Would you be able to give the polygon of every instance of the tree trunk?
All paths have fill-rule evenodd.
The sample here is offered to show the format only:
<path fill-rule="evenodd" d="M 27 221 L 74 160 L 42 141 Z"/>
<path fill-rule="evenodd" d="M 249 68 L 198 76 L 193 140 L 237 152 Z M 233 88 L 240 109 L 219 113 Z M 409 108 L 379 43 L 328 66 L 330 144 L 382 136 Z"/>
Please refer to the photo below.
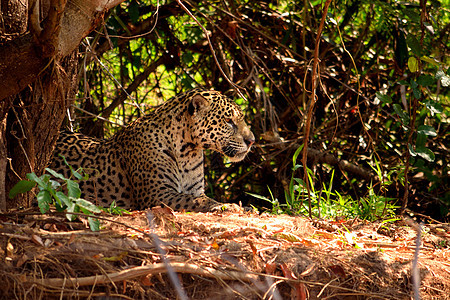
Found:
<path fill-rule="evenodd" d="M 77 66 L 76 52 L 66 57 L 59 62 L 58 66 L 54 65 L 49 67 L 54 70 L 49 70 L 39 77 L 34 84 L 24 90 L 13 98 L 13 104 L 7 119 L 6 126 L 7 154 L 11 162 L 8 166 L 6 180 L 6 191 L 10 190 L 18 181 L 25 178 L 25 174 L 32 172 L 40 175 L 48 163 L 68 106 L 73 102 L 77 86 L 76 82 Z M 7 201 L 7 208 L 20 206 L 28 207 L 34 197 L 33 193 L 19 195 L 12 201 Z M 59 71 L 64 68 L 64 72 Z"/>
<path fill-rule="evenodd" d="M 32 172 L 41 175 L 49 161 L 62 122 L 68 107 L 74 100 L 76 94 L 78 66 L 77 49 L 80 41 L 92 31 L 102 19 L 105 12 L 124 0 L 30 0 L 0 0 L 1 17 L 0 22 L 0 210 L 21 206 L 28 207 L 34 197 L 33 193 L 22 195 L 12 200 L 8 200 L 7 193 L 19 180 L 26 178 L 26 174 Z"/>
<path fill-rule="evenodd" d="M 28 11 L 28 2 L 26 1 L 21 2 L 17 0 L 1 0 L 0 3 L 1 18 L 0 30 L 2 41 L 7 40 L 14 39 L 14 37 L 25 33 L 27 29 Z M 7 204 L 7 197 L 6 178 L 8 162 L 7 144 L 6 129 L 8 112 L 13 100 L 10 97 L 0 101 L 0 211 L 6 210 Z M 0 69 L 4 67 L 2 61 L 0 58 Z M 0 79 L 4 80 L 5 75 Z"/>

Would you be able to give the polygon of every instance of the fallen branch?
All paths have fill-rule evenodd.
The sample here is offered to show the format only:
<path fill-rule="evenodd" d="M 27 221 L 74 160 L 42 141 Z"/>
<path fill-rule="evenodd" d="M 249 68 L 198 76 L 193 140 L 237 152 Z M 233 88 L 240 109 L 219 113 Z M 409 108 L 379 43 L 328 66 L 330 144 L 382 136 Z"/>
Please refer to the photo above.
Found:
<path fill-rule="evenodd" d="M 362 167 L 356 165 L 346 160 L 340 159 L 334 155 L 327 152 L 323 150 L 319 150 L 312 148 L 308 147 L 307 152 L 307 157 L 309 161 L 311 161 L 328 164 L 332 166 L 337 167 L 344 171 L 351 173 L 360 177 L 368 181 L 378 182 L 379 178 L 374 174 L 368 170 Z M 288 146 L 297 149 L 301 144 L 293 143 L 293 144 Z"/>
<path fill-rule="evenodd" d="M 324 163 L 328 164 L 332 166 L 338 166 L 341 170 L 349 172 L 355 175 L 359 176 L 368 181 L 372 180 L 379 181 L 377 177 L 369 171 L 345 160 L 340 160 L 335 156 L 329 153 L 322 151 L 310 148 L 306 151 L 308 152 L 308 159 L 317 159 L 320 163 Z"/>
<path fill-rule="evenodd" d="M 168 272 L 164 263 L 158 263 L 150 265 L 136 267 L 113 273 L 104 275 L 100 275 L 77 278 L 52 278 L 40 279 L 28 278 L 26 282 L 34 284 L 38 284 L 50 287 L 74 287 L 95 285 L 102 284 L 107 284 L 113 282 L 118 282 L 132 279 L 143 276 L 164 273 Z M 172 261 L 171 266 L 175 272 L 180 273 L 194 274 L 196 275 L 224 280 L 238 280 L 246 282 L 251 282 L 257 279 L 257 275 L 235 271 L 224 271 L 218 270 L 208 267 L 185 263 L 173 262 Z"/>

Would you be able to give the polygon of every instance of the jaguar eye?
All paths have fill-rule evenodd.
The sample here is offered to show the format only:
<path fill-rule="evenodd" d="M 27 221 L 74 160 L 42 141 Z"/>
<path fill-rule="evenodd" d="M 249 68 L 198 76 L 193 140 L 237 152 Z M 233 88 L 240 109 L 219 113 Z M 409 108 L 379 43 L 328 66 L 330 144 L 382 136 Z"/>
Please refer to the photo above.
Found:
<path fill-rule="evenodd" d="M 228 125 L 233 128 L 236 128 L 237 127 L 235 123 L 234 123 L 232 119 L 228 118 L 225 119 L 225 120 Z"/>

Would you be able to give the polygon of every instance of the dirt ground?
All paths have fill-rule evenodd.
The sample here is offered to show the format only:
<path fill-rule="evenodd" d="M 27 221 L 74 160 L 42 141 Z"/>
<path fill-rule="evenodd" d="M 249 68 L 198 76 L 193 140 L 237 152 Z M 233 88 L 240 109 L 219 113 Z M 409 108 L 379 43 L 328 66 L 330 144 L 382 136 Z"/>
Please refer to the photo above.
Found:
<path fill-rule="evenodd" d="M 157 208 L 149 212 L 136 212 L 131 215 L 110 217 L 105 215 L 100 232 L 90 232 L 85 222 L 68 222 L 64 215 L 41 215 L 35 211 L 0 214 L 0 299 L 254 299 L 411 299 L 414 295 L 411 272 L 417 235 L 412 222 L 401 220 L 391 223 L 371 223 L 358 220 L 336 221 L 313 221 L 304 217 L 299 217 L 227 213 L 179 213 Z M 423 225 L 417 270 L 420 277 L 420 295 L 422 299 L 450 299 L 450 225 L 435 223 Z"/>

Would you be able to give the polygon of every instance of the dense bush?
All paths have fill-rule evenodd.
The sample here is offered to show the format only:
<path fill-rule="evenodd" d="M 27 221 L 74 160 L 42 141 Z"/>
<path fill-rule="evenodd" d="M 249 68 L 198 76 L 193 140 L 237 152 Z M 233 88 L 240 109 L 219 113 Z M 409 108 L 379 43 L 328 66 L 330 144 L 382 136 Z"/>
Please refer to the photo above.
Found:
<path fill-rule="evenodd" d="M 262 205 L 244 191 L 279 199 L 282 203 L 292 177 L 292 156 L 303 140 L 307 109 L 311 96 L 311 68 L 319 24 L 323 14 L 322 1 L 213 1 L 183 2 L 196 19 L 191 17 L 177 2 L 159 3 L 142 0 L 125 2 L 111 11 L 106 23 L 82 43 L 79 99 L 72 111 L 73 125 L 87 134 L 107 137 L 129 122 L 176 93 L 198 86 L 213 88 L 237 99 L 245 111 L 255 134 L 259 140 L 254 150 L 242 164 L 230 165 L 213 152 L 207 155 L 208 182 L 212 184 L 208 193 L 219 200 L 239 201 Z M 398 205 L 442 219 L 449 219 L 450 195 L 448 191 L 449 157 L 448 153 L 449 83 L 449 52 L 450 10 L 438 1 L 403 2 L 395 1 L 336 0 L 329 6 L 320 42 L 318 83 L 309 144 L 308 165 L 314 174 L 313 186 L 318 190 L 327 182 L 341 195 L 350 197 L 362 205 L 371 192 Z M 294 176 L 303 179 L 302 168 L 296 168 Z M 204 26 L 204 31 L 195 21 Z"/>

